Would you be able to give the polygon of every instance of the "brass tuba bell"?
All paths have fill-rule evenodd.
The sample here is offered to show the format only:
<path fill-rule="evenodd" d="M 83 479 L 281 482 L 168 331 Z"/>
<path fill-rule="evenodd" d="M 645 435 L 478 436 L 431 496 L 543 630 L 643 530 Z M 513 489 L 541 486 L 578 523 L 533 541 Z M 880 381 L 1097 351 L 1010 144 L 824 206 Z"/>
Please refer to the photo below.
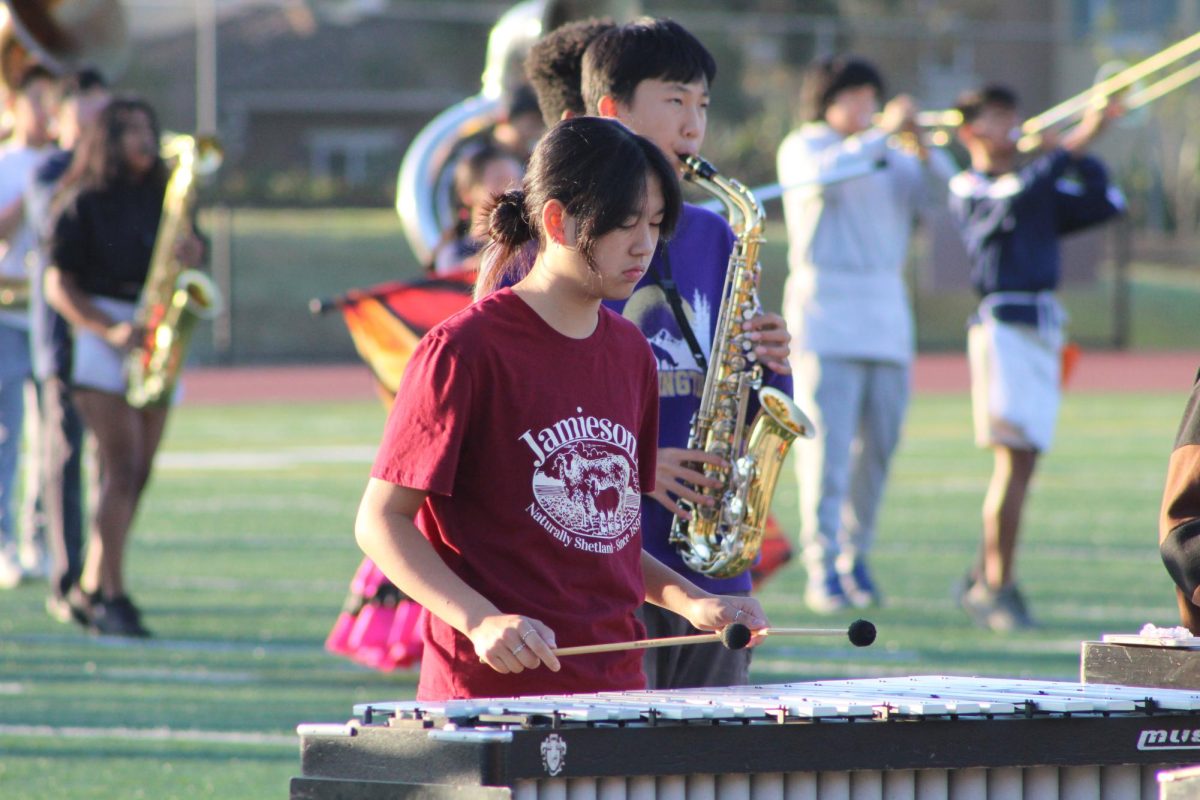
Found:
<path fill-rule="evenodd" d="M 0 13 L 0 78 L 7 89 L 18 85 L 27 69 L 36 62 L 57 75 L 68 75 L 84 69 L 93 69 L 111 82 L 123 71 L 129 56 L 128 29 L 123 8 L 119 0 L 4 0 Z"/>
<path fill-rule="evenodd" d="M 396 208 L 410 246 L 420 261 L 428 262 L 443 232 L 453 221 L 452 174 L 458 142 L 497 122 L 504 94 L 523 82 L 523 60 L 530 47 L 544 34 L 567 22 L 594 17 L 611 17 L 619 22 L 627 21 L 641 12 L 639 0 L 524 0 L 502 15 L 489 33 L 485 65 L 480 92 L 441 112 L 417 134 L 404 156 L 397 181 Z"/>

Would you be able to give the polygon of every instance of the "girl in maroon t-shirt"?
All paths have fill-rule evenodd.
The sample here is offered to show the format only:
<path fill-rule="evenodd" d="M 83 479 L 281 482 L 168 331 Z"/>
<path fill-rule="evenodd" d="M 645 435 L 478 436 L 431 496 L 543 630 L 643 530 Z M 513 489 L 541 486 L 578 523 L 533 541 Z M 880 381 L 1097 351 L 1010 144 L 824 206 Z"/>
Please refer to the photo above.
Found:
<path fill-rule="evenodd" d="M 657 426 L 657 370 L 646 340 L 634 326 L 600 305 L 602 300 L 627 298 L 646 269 L 660 236 L 671 233 L 681 209 L 675 172 L 654 145 L 613 121 L 580 117 L 560 123 L 544 137 L 534 154 L 522 188 L 499 197 L 491 215 L 491 280 L 520 279 L 447 320 L 424 337 L 406 370 L 358 515 L 355 534 L 362 549 L 404 593 L 429 609 L 418 697 L 430 699 L 632 689 L 645 686 L 638 650 L 557 659 L 555 647 L 638 639 L 645 634 L 634 613 L 643 599 L 673 609 L 701 629 L 714 630 L 738 620 L 755 629 L 767 625 L 757 600 L 708 594 L 642 552 L 639 524 L 640 495 L 653 489 Z M 521 252 L 530 241 L 537 242 L 537 259 L 523 273 Z"/>

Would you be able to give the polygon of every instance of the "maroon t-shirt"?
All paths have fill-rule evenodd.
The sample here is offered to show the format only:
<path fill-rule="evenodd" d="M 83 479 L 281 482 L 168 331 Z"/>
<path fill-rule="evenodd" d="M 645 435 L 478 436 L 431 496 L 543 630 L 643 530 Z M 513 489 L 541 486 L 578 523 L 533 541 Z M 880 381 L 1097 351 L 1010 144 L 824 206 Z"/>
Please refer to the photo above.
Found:
<path fill-rule="evenodd" d="M 425 336 L 407 366 L 372 473 L 375 478 L 430 493 L 417 516 L 417 525 L 452 571 L 505 612 L 537 617 L 554 631 L 559 646 L 625 641 L 645 636 L 634 610 L 644 601 L 639 508 L 642 494 L 653 489 L 657 435 L 657 364 L 640 330 L 616 314 L 601 307 L 596 331 L 587 339 L 571 339 L 554 330 L 511 290 L 501 290 L 448 319 Z M 543 667 L 508 676 L 480 663 L 469 639 L 432 615 L 427 623 L 418 697 L 425 700 L 628 689 L 644 687 L 641 651 L 565 657 L 557 674 Z"/>

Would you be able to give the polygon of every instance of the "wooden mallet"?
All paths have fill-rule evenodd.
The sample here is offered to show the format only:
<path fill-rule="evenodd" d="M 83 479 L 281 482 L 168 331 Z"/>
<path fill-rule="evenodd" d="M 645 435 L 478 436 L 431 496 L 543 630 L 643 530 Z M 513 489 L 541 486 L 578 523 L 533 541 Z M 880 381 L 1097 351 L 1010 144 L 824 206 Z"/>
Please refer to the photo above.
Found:
<path fill-rule="evenodd" d="M 720 642 L 729 649 L 736 650 L 746 647 L 752 636 L 751 630 L 743 624 L 733 623 L 718 632 L 613 643 L 567 647 L 554 650 L 556 657 L 655 648 L 660 647 Z M 764 628 L 757 632 L 764 635 L 828 636 L 846 636 L 855 647 L 870 646 L 876 639 L 876 627 L 866 619 L 859 619 L 850 624 L 847 629 L 829 628 Z"/>

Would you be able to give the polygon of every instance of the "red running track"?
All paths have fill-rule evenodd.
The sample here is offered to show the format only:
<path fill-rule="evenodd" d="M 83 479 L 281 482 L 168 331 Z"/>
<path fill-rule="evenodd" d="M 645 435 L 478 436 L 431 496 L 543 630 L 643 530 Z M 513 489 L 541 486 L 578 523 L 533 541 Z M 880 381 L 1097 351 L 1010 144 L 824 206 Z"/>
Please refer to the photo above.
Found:
<path fill-rule="evenodd" d="M 185 399 L 187 403 L 209 405 L 242 402 L 314 402 L 377 399 L 372 376 L 364 365 L 339 365 L 276 366 L 190 369 L 185 376 Z M 1138 352 L 1085 351 L 1077 364 L 1069 386 L 1071 391 L 1116 392 L 1178 392 L 1182 396 L 1189 392 L 1200 364 L 1200 352 Z M 965 392 L 970 388 L 966 359 L 961 353 L 919 355 L 914 370 L 914 390 L 921 393 Z"/>

